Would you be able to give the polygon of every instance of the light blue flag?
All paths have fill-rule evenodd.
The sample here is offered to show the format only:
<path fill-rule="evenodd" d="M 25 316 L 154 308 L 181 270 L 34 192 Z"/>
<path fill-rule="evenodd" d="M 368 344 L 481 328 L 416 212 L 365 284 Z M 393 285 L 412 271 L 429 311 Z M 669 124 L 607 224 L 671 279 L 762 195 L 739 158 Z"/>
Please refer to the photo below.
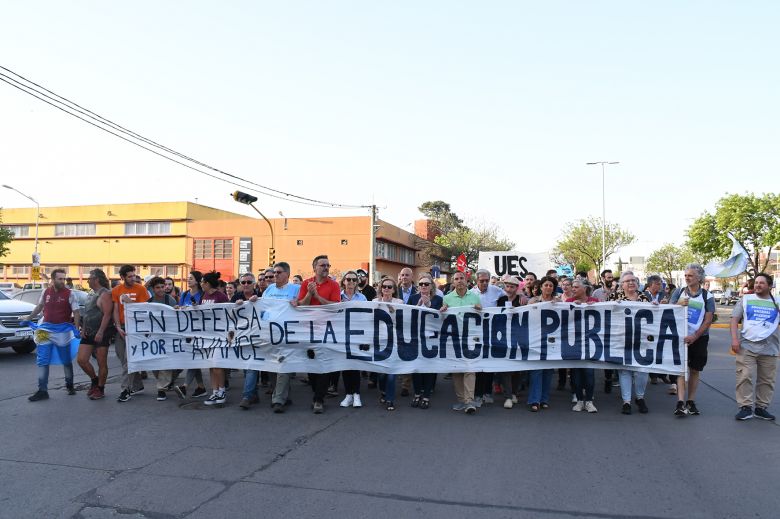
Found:
<path fill-rule="evenodd" d="M 37 346 L 37 365 L 56 365 L 71 364 L 77 355 L 81 339 L 79 331 L 72 323 L 51 324 L 46 322 L 36 323 L 24 320 L 21 324 L 29 326 L 34 332 L 33 338 Z"/>
<path fill-rule="evenodd" d="M 706 275 L 721 278 L 726 278 L 735 277 L 745 272 L 748 262 L 748 253 L 729 232 L 729 237 L 732 241 L 733 245 L 730 257 L 724 263 L 715 262 L 711 262 L 706 265 L 705 270 Z"/>

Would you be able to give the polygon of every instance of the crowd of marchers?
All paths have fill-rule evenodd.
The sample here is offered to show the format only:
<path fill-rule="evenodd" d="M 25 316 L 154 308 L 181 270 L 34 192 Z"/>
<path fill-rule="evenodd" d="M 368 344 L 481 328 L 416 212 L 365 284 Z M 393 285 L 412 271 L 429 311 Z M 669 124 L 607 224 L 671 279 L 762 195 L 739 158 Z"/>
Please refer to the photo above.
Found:
<path fill-rule="evenodd" d="M 669 394 L 677 396 L 673 414 L 679 417 L 700 415 L 696 400 L 700 377 L 707 363 L 710 326 L 715 314 L 715 300 L 704 286 L 704 270 L 696 263 L 685 268 L 685 286 L 666 285 L 659 276 L 651 275 L 643 282 L 628 270 L 615 279 L 611 270 L 602 271 L 598 285 L 591 284 L 585 271 L 568 278 L 550 270 L 541 278 L 529 271 L 523 278 L 507 275 L 499 278 L 479 269 L 473 277 L 458 271 L 442 286 L 428 271 L 414 278 L 411 268 L 402 269 L 397 278 L 385 277 L 372 285 L 364 269 L 347 270 L 338 280 L 331 276 L 328 256 L 320 255 L 312 261 L 313 275 L 307 279 L 291 275 L 289 264 L 282 261 L 258 274 L 244 273 L 234 282 L 221 281 L 219 272 L 189 272 L 186 289 L 180 290 L 171 278 L 151 277 L 142 280 L 132 265 L 121 266 L 119 281 L 111 284 L 102 269 L 91 270 L 88 281 L 91 291 L 83 310 L 66 281 L 65 270 L 54 270 L 37 306 L 26 319 L 39 321 L 39 327 L 69 325 L 82 337 L 76 361 L 92 382 L 86 396 L 92 400 L 105 398 L 108 372 L 108 352 L 112 344 L 122 370 L 117 402 L 124 403 L 144 392 L 147 373 L 128 373 L 124 304 L 135 302 L 155 302 L 176 308 L 222 303 L 242 304 L 260 298 L 285 300 L 296 306 L 323 305 L 348 301 L 378 301 L 419 306 L 442 311 L 456 307 L 490 308 L 556 302 L 585 305 L 606 301 L 630 301 L 648 305 L 671 304 L 687 306 L 687 377 L 623 370 L 580 368 L 557 370 L 557 390 L 571 392 L 572 411 L 595 413 L 596 371 L 603 371 L 603 393 L 619 388 L 620 402 L 615 408 L 625 415 L 650 412 L 644 396 L 648 385 L 664 384 Z M 340 385 L 344 394 L 339 407 L 363 407 L 364 389 L 377 391 L 375 399 L 389 411 L 394 411 L 401 397 L 413 408 L 429 409 L 439 374 L 432 373 L 382 374 L 349 370 L 322 374 L 278 374 L 244 370 L 239 407 L 246 410 L 259 403 L 261 390 L 269 395 L 272 412 L 282 414 L 291 403 L 292 380 L 298 379 L 311 388 L 313 413 L 323 413 L 327 399 L 340 397 Z M 739 407 L 736 420 L 776 418 L 768 410 L 773 396 L 780 342 L 780 313 L 772 292 L 773 278 L 764 272 L 754 277 L 752 289 L 742 296 L 733 311 L 730 323 L 732 352 L 736 355 L 736 397 Z M 496 373 L 454 373 L 442 377 L 452 380 L 456 400 L 451 409 L 473 415 L 482 406 L 497 403 L 510 410 L 524 399 L 527 410 L 538 413 L 550 408 L 551 389 L 556 373 L 552 368 Z M 210 367 L 207 380 L 201 369 L 155 371 L 157 401 L 165 401 L 171 393 L 182 399 L 203 399 L 204 404 L 221 406 L 227 403 L 231 377 L 239 381 L 238 371 Z M 73 367 L 68 348 L 72 334 L 37 334 L 38 391 L 28 398 L 34 402 L 48 399 L 49 364 L 55 348 L 63 359 L 67 393 L 75 395 Z"/>

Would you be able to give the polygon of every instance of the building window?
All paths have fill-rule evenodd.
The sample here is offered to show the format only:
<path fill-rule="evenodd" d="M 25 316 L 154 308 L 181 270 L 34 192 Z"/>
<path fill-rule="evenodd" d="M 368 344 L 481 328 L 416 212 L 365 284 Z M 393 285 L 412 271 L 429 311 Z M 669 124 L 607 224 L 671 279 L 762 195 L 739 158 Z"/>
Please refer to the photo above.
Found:
<path fill-rule="evenodd" d="M 31 267 L 26 265 L 22 266 L 18 265 L 14 265 L 11 269 L 11 274 L 14 276 L 29 276 L 31 271 Z"/>
<path fill-rule="evenodd" d="M 166 276 L 170 277 L 175 278 L 179 276 L 179 267 L 176 265 L 167 265 L 165 268 Z"/>
<path fill-rule="evenodd" d="M 208 240 L 196 239 L 194 242 L 194 255 L 195 259 L 212 259 L 212 240 Z"/>
<path fill-rule="evenodd" d="M 83 279 L 84 278 L 88 278 L 91 271 L 95 269 L 103 269 L 103 266 L 93 265 L 89 266 L 80 266 L 79 269 L 79 277 Z"/>
<path fill-rule="evenodd" d="M 377 241 L 375 252 L 377 258 L 388 260 L 409 265 L 415 265 L 416 252 L 412 249 L 398 245 Z"/>
<path fill-rule="evenodd" d="M 170 234 L 170 230 L 171 222 L 133 222 L 125 224 L 125 235 L 159 235 Z"/>
<path fill-rule="evenodd" d="M 66 276 L 68 274 L 69 270 L 67 266 L 59 265 L 46 265 L 48 266 L 43 266 L 41 267 L 44 274 L 45 274 L 50 277 L 51 277 L 52 272 L 56 269 L 62 269 L 66 272 Z"/>
<path fill-rule="evenodd" d="M 303 240 L 297 240 L 296 243 L 297 246 L 303 246 Z"/>
<path fill-rule="evenodd" d="M 8 226 L 1 226 L 5 229 L 9 229 L 15 238 L 24 237 L 29 237 L 29 226 L 15 225 L 10 225 Z"/>
<path fill-rule="evenodd" d="M 117 277 L 121 276 L 120 275 L 120 272 L 121 266 L 119 265 L 115 265 L 111 267 L 112 276 Z"/>
<path fill-rule="evenodd" d="M 218 240 L 214 240 L 214 259 L 232 259 L 232 247 L 233 239 Z"/>
<path fill-rule="evenodd" d="M 92 236 L 96 235 L 96 224 L 92 223 L 86 223 L 82 224 L 59 224 L 55 225 L 55 236 L 61 237 L 62 236 Z"/>
<path fill-rule="evenodd" d="M 151 266 L 150 267 L 150 275 L 153 276 L 165 277 L 165 267 L 161 265 L 153 265 Z"/>

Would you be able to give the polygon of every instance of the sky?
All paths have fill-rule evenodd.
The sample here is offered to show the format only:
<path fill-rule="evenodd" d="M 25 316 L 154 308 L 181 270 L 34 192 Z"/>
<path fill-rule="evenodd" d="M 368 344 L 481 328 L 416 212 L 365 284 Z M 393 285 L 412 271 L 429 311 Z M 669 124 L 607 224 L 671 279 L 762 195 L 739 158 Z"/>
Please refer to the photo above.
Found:
<path fill-rule="evenodd" d="M 92 1 L 4 2 L 0 64 L 125 127 L 205 163 L 260 184 L 305 197 L 350 205 L 377 204 L 380 218 L 411 231 L 421 202 L 442 199 L 468 222 L 492 223 L 523 252 L 548 251 L 560 238 L 569 221 L 602 214 L 601 169 L 584 163 L 604 160 L 621 162 L 606 169 L 606 221 L 618 223 L 638 238 L 619 256 L 646 255 L 666 242 L 683 243 L 688 225 L 727 193 L 780 192 L 780 68 L 778 64 L 780 4 L 773 2 L 488 2 L 306 2 L 155 2 L 138 0 L 130 3 Z M 186 200 L 253 216 L 228 196 L 235 187 L 174 164 L 101 131 L 0 82 L 0 180 L 36 198 L 42 206 Z M 258 205 L 268 217 L 351 216 L 369 211 L 313 207 L 261 196 Z M 0 188 L 0 207 L 24 207 L 30 202 L 10 190 Z"/>

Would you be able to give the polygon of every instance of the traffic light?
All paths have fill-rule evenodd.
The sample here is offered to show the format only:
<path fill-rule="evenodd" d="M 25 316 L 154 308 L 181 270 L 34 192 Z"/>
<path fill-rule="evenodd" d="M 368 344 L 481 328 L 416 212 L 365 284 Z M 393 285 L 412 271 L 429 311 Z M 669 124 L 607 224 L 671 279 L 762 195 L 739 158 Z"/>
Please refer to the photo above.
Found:
<path fill-rule="evenodd" d="M 272 267 L 273 266 L 275 265 L 275 248 L 271 247 L 268 250 L 268 265 Z"/>
<path fill-rule="evenodd" d="M 247 193 L 239 191 L 235 191 L 232 195 L 235 201 L 248 205 L 257 202 L 258 198 Z"/>

